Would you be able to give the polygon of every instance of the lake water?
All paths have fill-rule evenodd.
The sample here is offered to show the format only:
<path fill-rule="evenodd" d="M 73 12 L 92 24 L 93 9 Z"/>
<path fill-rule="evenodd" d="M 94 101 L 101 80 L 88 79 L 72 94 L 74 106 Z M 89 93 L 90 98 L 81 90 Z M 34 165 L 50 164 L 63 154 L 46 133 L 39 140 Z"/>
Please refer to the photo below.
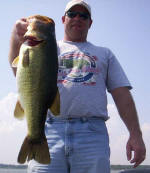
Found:
<path fill-rule="evenodd" d="M 25 169 L 8 169 L 10 168 L 6 169 L 7 168 L 3 169 L 5 168 L 0 168 L 0 173 L 27 173 L 27 170 Z M 121 171 L 113 171 L 112 169 L 111 173 L 118 173 Z"/>
<path fill-rule="evenodd" d="M 7 168 L 9 169 L 4 168 L 0 168 L 0 173 L 27 173 L 26 169 L 13 169 Z"/>

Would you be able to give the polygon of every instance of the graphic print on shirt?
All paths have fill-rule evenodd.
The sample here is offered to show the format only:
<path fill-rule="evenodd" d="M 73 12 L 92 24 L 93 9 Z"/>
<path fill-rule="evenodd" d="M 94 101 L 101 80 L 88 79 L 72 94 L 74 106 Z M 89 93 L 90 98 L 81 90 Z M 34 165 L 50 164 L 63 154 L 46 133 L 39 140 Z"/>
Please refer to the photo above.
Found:
<path fill-rule="evenodd" d="M 96 83 L 96 75 L 99 73 L 99 69 L 97 67 L 97 60 L 98 60 L 96 56 L 91 56 L 90 54 L 77 51 L 72 52 L 66 53 L 65 53 L 59 56 L 59 64 L 58 79 L 58 83 L 70 83 L 78 85 L 78 84 L 89 85 L 95 85 Z"/>

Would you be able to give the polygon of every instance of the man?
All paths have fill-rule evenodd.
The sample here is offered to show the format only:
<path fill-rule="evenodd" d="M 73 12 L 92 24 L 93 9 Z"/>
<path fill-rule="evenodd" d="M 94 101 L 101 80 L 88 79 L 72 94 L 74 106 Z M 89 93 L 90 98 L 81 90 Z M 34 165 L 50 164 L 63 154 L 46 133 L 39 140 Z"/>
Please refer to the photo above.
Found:
<path fill-rule="evenodd" d="M 146 151 L 142 136 L 136 111 L 135 105 L 129 90 L 132 88 L 127 78 L 120 65 L 113 54 L 109 49 L 96 46 L 87 41 L 87 35 L 92 23 L 90 6 L 85 2 L 81 0 L 73 0 L 68 3 L 66 7 L 64 16 L 61 18 L 64 25 L 64 39 L 58 42 L 59 68 L 58 79 L 58 85 L 61 98 L 61 109 L 60 116 L 56 118 L 49 111 L 45 129 L 45 131 L 50 150 L 51 158 L 51 165 L 42 165 L 34 161 L 34 160 L 30 162 L 28 172 L 45 173 L 109 173 L 110 169 L 109 156 L 110 156 L 108 135 L 105 122 L 108 118 L 107 109 L 106 89 L 110 92 L 115 102 L 121 118 L 127 127 L 129 133 L 129 137 L 126 148 L 127 154 L 127 159 L 137 167 L 145 158 Z M 27 29 L 28 24 L 25 17 L 16 23 L 13 30 L 11 41 L 9 60 L 11 64 L 13 60 L 17 55 L 18 57 L 20 46 L 23 41 L 23 36 Z M 14 74 L 17 72 L 13 68 Z M 132 156 L 132 150 L 134 155 Z"/>

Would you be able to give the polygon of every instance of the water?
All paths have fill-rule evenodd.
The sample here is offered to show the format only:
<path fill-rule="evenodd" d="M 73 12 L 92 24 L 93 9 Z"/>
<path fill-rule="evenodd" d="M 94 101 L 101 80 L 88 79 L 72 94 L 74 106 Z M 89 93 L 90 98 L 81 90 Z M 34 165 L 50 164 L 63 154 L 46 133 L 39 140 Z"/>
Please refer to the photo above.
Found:
<path fill-rule="evenodd" d="M 112 170 L 111 173 L 118 173 L 122 170 L 118 171 L 120 170 L 115 171 L 117 170 Z"/>
<path fill-rule="evenodd" d="M 0 168 L 0 173 L 27 173 L 27 170 L 25 169 L 16 169 L 4 168 Z"/>
<path fill-rule="evenodd" d="M 27 170 L 25 169 L 16 169 L 4 168 L 0 168 L 0 173 L 27 173 Z M 111 173 L 118 173 L 121 171 L 116 171 L 112 170 Z"/>

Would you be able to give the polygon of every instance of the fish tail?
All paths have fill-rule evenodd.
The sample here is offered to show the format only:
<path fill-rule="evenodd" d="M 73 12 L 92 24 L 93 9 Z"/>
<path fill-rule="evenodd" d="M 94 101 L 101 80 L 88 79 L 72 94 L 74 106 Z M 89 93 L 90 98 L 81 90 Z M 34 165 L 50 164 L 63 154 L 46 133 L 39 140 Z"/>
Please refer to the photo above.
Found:
<path fill-rule="evenodd" d="M 50 162 L 50 157 L 49 150 L 47 142 L 46 137 L 41 141 L 40 142 L 38 141 L 32 141 L 27 137 L 29 136 L 27 136 L 24 141 L 21 147 L 18 157 L 18 163 L 22 163 L 21 164 L 25 163 L 26 160 L 29 161 L 33 159 L 42 164 L 49 164 Z"/>

